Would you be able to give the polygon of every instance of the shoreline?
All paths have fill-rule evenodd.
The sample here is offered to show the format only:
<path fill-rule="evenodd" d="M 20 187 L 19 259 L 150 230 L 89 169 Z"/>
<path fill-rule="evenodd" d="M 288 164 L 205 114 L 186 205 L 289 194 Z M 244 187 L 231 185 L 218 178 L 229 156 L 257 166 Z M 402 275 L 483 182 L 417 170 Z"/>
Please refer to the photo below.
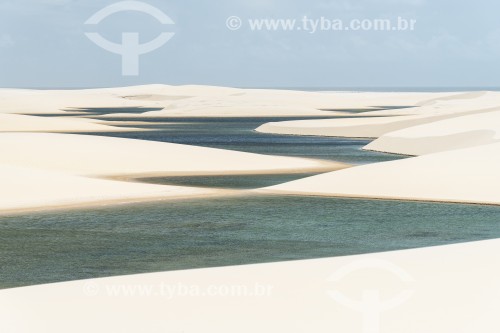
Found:
<path fill-rule="evenodd" d="M 243 195 L 240 191 L 234 191 L 222 189 L 192 188 L 197 189 L 206 190 L 206 193 L 165 196 L 160 195 L 155 197 L 141 198 L 129 198 L 92 201 L 77 203 L 61 204 L 47 205 L 30 208 L 26 208 L 3 210 L 0 209 L 0 217 L 25 215 L 41 213 L 66 212 L 89 208 L 97 208 L 118 207 L 122 205 L 131 205 L 143 203 L 152 203 L 178 201 L 204 198 L 225 197 L 233 197 Z"/>
<path fill-rule="evenodd" d="M 382 323 L 384 332 L 414 332 L 491 332 L 499 328 L 498 313 L 500 287 L 498 283 L 500 268 L 496 255 L 500 249 L 500 239 L 493 239 L 474 242 L 329 258 L 163 272 L 70 281 L 0 290 L 0 307 L 11 309 L 0 314 L 1 328 L 13 328 L 21 332 L 33 332 L 45 326 L 55 333 L 71 331 L 78 322 L 81 332 L 104 330 L 129 332 L 157 327 L 171 331 L 228 332 L 241 331 L 241 324 L 246 322 L 244 332 L 286 331 L 291 332 L 307 331 L 316 332 L 358 332 L 363 316 L 335 295 L 346 295 L 343 299 L 358 301 L 361 293 L 368 287 L 379 292 L 384 301 L 394 299 L 394 295 L 407 295 L 388 314 L 384 314 Z M 238 286 L 237 293 L 227 293 Z M 252 313 L 253 320 L 248 321 L 248 313 Z M 263 292 L 256 295 L 257 287 Z M 367 283 L 366 274 L 372 277 Z M 220 291 L 207 294 L 209 290 Z M 123 313 L 134 314 L 124 317 Z"/>
<path fill-rule="evenodd" d="M 386 197 L 377 197 L 357 195 L 332 194 L 328 193 L 295 192 L 291 192 L 276 190 L 269 190 L 264 188 L 252 190 L 263 194 L 273 195 L 290 196 L 294 196 L 317 197 L 343 199 L 352 199 L 367 200 L 380 201 L 403 202 L 428 203 L 433 204 L 453 204 L 460 205 L 481 206 L 485 206 L 500 207 L 500 202 L 485 202 L 469 201 L 437 200 L 417 198 Z"/>
<path fill-rule="evenodd" d="M 105 207 L 117 206 L 127 204 L 165 202 L 180 200 L 196 199 L 209 197 L 244 196 L 253 190 L 242 190 L 222 188 L 204 187 L 193 187 L 193 189 L 204 190 L 210 192 L 205 194 L 179 195 L 161 196 L 146 198 L 131 198 L 103 200 L 77 203 L 47 205 L 30 208 L 14 209 L 0 209 L 0 217 L 8 215 L 20 215 L 24 213 L 31 213 L 73 210 L 82 208 Z M 202 177 L 219 176 L 283 175 L 289 175 L 307 173 L 309 172 L 318 174 L 350 168 L 352 165 L 336 162 L 332 162 L 320 160 L 315 160 L 318 162 L 324 162 L 324 166 L 316 168 L 291 170 L 285 169 L 255 170 L 232 171 L 228 172 L 221 171 L 207 172 L 191 172 L 145 173 L 129 175 L 100 176 L 96 177 L 86 177 L 90 179 L 95 179 L 126 182 L 126 183 L 178 187 L 177 185 L 159 184 L 148 182 L 142 182 L 141 179 L 146 178 L 181 177 L 198 176 Z"/>

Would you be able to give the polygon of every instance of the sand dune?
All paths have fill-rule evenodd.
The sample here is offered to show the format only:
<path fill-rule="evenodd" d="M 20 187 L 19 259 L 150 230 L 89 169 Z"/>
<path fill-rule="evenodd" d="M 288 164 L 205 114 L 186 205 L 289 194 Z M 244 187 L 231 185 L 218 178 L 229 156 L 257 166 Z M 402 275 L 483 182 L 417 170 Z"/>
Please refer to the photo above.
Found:
<path fill-rule="evenodd" d="M 329 136 L 338 137 L 376 138 L 388 132 L 407 127 L 431 121 L 425 116 L 397 116 L 393 117 L 363 117 L 343 119 L 329 119 L 305 120 L 274 122 L 267 123 L 257 128 L 257 132 L 267 133 L 296 135 Z"/>
<path fill-rule="evenodd" d="M 54 208 L 89 205 L 103 205 L 113 203 L 130 202 L 168 198 L 174 198 L 214 194 L 218 192 L 212 190 L 171 186 L 150 185 L 88 178 L 62 173 L 0 164 L 0 212 L 4 214 L 24 210 L 41 210 Z"/>
<path fill-rule="evenodd" d="M 401 303 L 381 314 L 380 332 L 438 333 L 499 332 L 498 311 L 500 305 L 499 260 L 500 242 L 496 240 L 459 245 L 317 260 L 160 273 L 70 282 L 0 291 L 0 332 L 87 332 L 91 331 L 148 332 L 182 331 L 193 332 L 283 332 L 363 332 L 363 313 L 351 308 L 357 300 L 390 302 L 403 291 Z M 234 116 L 333 115 L 363 109 L 368 112 L 352 114 L 352 119 L 318 120 L 267 124 L 259 130 L 281 133 L 345 136 L 382 137 L 366 148 L 409 154 L 428 154 L 418 157 L 345 169 L 262 189 L 265 193 L 296 194 L 500 204 L 499 179 L 500 159 L 498 137 L 499 93 L 320 93 L 248 90 L 216 87 L 151 85 L 135 87 L 72 91 L 0 90 L 0 131 L 90 131 L 108 130 L 113 127 L 95 123 L 91 120 L 30 117 L 15 114 L 67 113 L 80 108 L 136 108 L 133 117 L 208 116 Z M 281 172 L 334 169 L 344 166 L 297 158 L 276 157 L 165 143 L 81 135 L 44 133 L 0 133 L 0 211 L 4 213 L 13 211 L 223 194 L 214 190 L 124 182 L 96 178 L 150 175 Z M 399 106 L 412 107 L 403 109 L 379 110 Z M 141 108 L 156 108 L 160 110 L 142 112 Z"/>
<path fill-rule="evenodd" d="M 208 96 L 196 97 L 176 102 L 161 111 L 146 112 L 143 116 L 158 117 L 178 115 L 191 116 L 231 116 L 235 117 L 242 116 L 330 116 L 343 114 L 342 110 L 363 109 L 369 109 L 376 110 L 383 107 L 390 107 L 404 105 L 413 105 L 416 101 L 430 97 L 429 94 L 393 93 L 371 93 L 361 94 L 346 92 L 310 92 L 275 90 L 257 90 L 245 89 L 237 93 L 229 95 L 206 97 Z"/>
<path fill-rule="evenodd" d="M 389 199 L 418 200 L 491 204 L 500 204 L 500 192 L 496 189 L 499 181 L 498 172 L 500 168 L 500 143 L 464 149 L 455 150 L 401 160 L 354 167 L 349 169 L 332 172 L 266 188 L 262 190 L 278 193 L 291 193 L 300 194 Z"/>
<path fill-rule="evenodd" d="M 166 143 L 104 137 L 34 132 L 107 132 L 138 129 L 110 126 L 131 123 L 120 121 L 107 122 L 83 117 L 99 118 L 85 112 L 94 110 L 117 115 L 123 108 L 131 110 L 125 115 L 134 117 L 181 116 L 239 116 L 330 115 L 333 111 L 320 111 L 321 107 L 349 105 L 354 101 L 362 106 L 371 108 L 371 104 L 385 104 L 386 98 L 377 94 L 368 94 L 361 97 L 351 93 L 323 93 L 284 91 L 250 90 L 220 87 L 148 85 L 134 87 L 76 90 L 54 90 L 40 91 L 34 90 L 0 89 L 0 164 L 10 168 L 19 168 L 19 174 L 5 168 L 2 178 L 7 177 L 0 190 L 2 211 L 20 209 L 88 204 L 95 201 L 106 202 L 142 199 L 154 197 L 196 195 L 200 194 L 200 189 L 185 189 L 101 181 L 87 177 L 106 177 L 126 179 L 132 177 L 176 175 L 244 174 L 316 171 L 328 171 L 346 167 L 342 164 L 295 158 L 270 156 Z M 394 95 L 391 103 L 399 104 L 431 97 L 426 94 L 409 94 Z M 59 115 L 72 117 L 40 117 L 44 114 Z M 53 195 L 41 195 L 49 189 L 53 189 Z M 65 184 L 73 184 L 74 190 L 70 191 Z M 21 197 L 20 191 L 32 193 Z M 23 177 L 28 172 L 31 177 Z"/>
<path fill-rule="evenodd" d="M 175 116 L 204 117 L 238 117 L 261 116 L 265 117 L 302 116 L 323 116 L 328 117 L 338 115 L 348 115 L 344 111 L 349 111 L 361 109 L 366 110 L 378 110 L 382 108 L 388 108 L 404 106 L 414 106 L 417 102 L 431 98 L 437 94 L 423 93 L 371 93 L 339 92 L 310 92 L 279 90 L 239 89 L 241 90 L 218 94 L 197 96 L 187 99 L 182 99 L 165 106 L 164 110 L 143 113 L 142 117 L 166 117 Z M 128 116 L 122 114 L 117 116 Z"/>
<path fill-rule="evenodd" d="M 68 113 L 79 108 L 110 108 L 125 107 L 135 109 L 130 115 L 136 117 L 201 116 L 257 116 L 333 114 L 342 110 L 363 108 L 371 111 L 353 114 L 350 119 L 330 119 L 269 123 L 260 127 L 259 131 L 295 134 L 370 137 L 382 137 L 365 148 L 407 154 L 421 154 L 496 142 L 496 127 L 500 92 L 446 93 L 369 93 L 341 92 L 309 92 L 228 88 L 220 87 L 148 85 L 133 87 L 66 91 L 0 90 L 0 131 L 74 131 L 111 131 L 120 129 L 93 119 L 25 116 L 13 113 Z M 277 157 L 165 143 L 102 137 L 40 133 L 0 133 L 0 163 L 17 166 L 86 176 L 111 177 L 130 177 L 170 175 L 267 173 L 274 172 L 329 171 L 346 167 L 340 164 L 284 157 Z M 497 202 L 496 196 L 487 196 L 488 191 L 481 191 L 480 183 L 475 183 L 477 194 L 451 195 L 437 191 L 432 195 L 427 194 L 433 186 L 423 181 L 418 181 L 421 186 L 406 186 L 404 190 L 390 187 L 393 182 L 385 180 L 394 172 L 401 175 L 418 173 L 427 168 L 429 173 L 421 176 L 432 181 L 431 173 L 444 172 L 430 161 L 412 160 L 357 168 L 327 175 L 277 186 L 281 191 L 336 195 L 476 202 Z M 471 177 L 463 168 L 453 168 L 455 173 L 442 178 L 454 184 L 461 184 L 457 177 Z M 442 166 L 450 164 L 449 158 L 435 157 Z M 359 174 L 367 181 L 354 180 Z M 321 179 L 320 183 L 311 186 L 314 179 Z M 141 111 L 154 108 L 159 111 Z M 396 109 L 376 110 L 383 107 Z M 117 120 L 109 124 L 121 124 Z M 374 172 L 375 177 L 366 176 Z M 489 156 L 477 156 L 484 159 Z"/>
<path fill-rule="evenodd" d="M 106 91 L 96 90 L 30 90 L 8 89 L 0 89 L 0 113 L 33 114 L 67 114 L 66 109 L 77 108 L 129 107 L 137 107 L 150 106 L 145 102 L 131 101 L 120 97 L 119 91 L 110 90 Z"/>
<path fill-rule="evenodd" d="M 95 177 L 118 178 L 122 179 L 171 175 L 246 174 L 269 173 L 291 173 L 316 170 L 332 170 L 346 166 L 339 163 L 330 163 L 299 158 L 279 157 L 168 143 L 84 135 L 44 133 L 0 133 L 0 163 L 3 167 L 0 171 L 0 211 L 8 211 L 72 206 L 77 205 L 109 204 L 115 202 L 124 202 L 151 199 L 180 197 L 223 192 L 170 186 L 160 186 L 94 179 Z"/>
<path fill-rule="evenodd" d="M 364 147 L 366 149 L 408 155 L 430 155 L 391 162 L 374 164 L 333 172 L 274 186 L 263 190 L 280 193 L 390 199 L 438 201 L 491 204 L 500 204 L 500 195 L 494 188 L 500 163 L 499 153 L 500 92 L 474 92 L 436 98 L 419 102 L 416 108 L 398 110 L 402 116 L 394 116 L 382 111 L 367 112 L 366 115 L 375 115 L 384 117 L 368 118 L 314 120 L 268 123 L 257 130 L 266 132 L 308 135 L 320 135 L 370 137 L 381 137 Z"/>
<path fill-rule="evenodd" d="M 307 332 L 368 332 L 363 326 L 365 322 L 361 308 L 349 308 L 365 298 L 367 314 L 372 314 L 376 320 L 369 327 L 371 332 L 402 333 L 467 333 L 471 332 L 494 333 L 500 331 L 498 312 L 500 305 L 499 260 L 500 240 L 327 259 L 160 273 L 78 281 L 0 291 L 0 331 L 5 332 L 29 333 L 34 332 L 64 333 L 69 332 Z M 384 304 L 377 308 L 377 302 Z"/>
<path fill-rule="evenodd" d="M 408 128 L 386 134 L 367 145 L 365 149 L 370 150 L 409 155 L 420 155 L 493 143 L 500 141 L 500 111 L 495 111 L 447 119 L 427 124 Z"/>
<path fill-rule="evenodd" d="M 122 128 L 108 125 L 104 122 L 100 124 L 89 119 L 53 117 L 42 117 L 0 113 L 0 132 L 108 132 L 131 131 L 138 130 L 130 127 Z"/>
<path fill-rule="evenodd" d="M 297 135 L 307 135 L 376 138 L 388 133 L 413 126 L 420 125 L 465 115 L 494 111 L 500 107 L 500 92 L 480 92 L 469 94 L 459 94 L 417 103 L 422 105 L 413 108 L 385 111 L 364 112 L 361 116 L 350 119 L 331 119 L 305 120 L 267 123 L 259 127 L 257 131 L 265 133 L 273 133 Z"/>
<path fill-rule="evenodd" d="M 307 170 L 331 170 L 346 166 L 339 163 L 331 163 L 299 158 L 271 156 L 178 144 L 128 139 L 83 135 L 39 133 L 0 133 L 0 162 L 18 166 L 65 172 L 80 175 L 102 176 L 145 175 L 233 174 L 248 174 L 266 172 L 299 172 Z"/>
<path fill-rule="evenodd" d="M 328 116 L 343 114 L 342 110 L 362 109 L 375 110 L 383 108 L 414 106 L 421 102 L 441 96 L 445 97 L 456 95 L 452 93 L 373 93 L 339 92 L 309 92 L 280 90 L 246 89 L 189 85 L 185 86 L 148 85 L 131 87 L 78 90 L 48 90 L 44 91 L 30 90 L 0 89 L 0 113 L 35 114 L 64 114 L 79 108 L 157 108 L 157 111 L 138 111 L 133 113 L 113 112 L 106 117 L 240 117 L 263 116 Z"/>
<path fill-rule="evenodd" d="M 138 117 L 199 116 L 257 116 L 334 114 L 340 110 L 375 110 L 354 114 L 350 119 L 330 119 L 269 123 L 260 127 L 259 131 L 294 134 L 370 137 L 382 137 L 365 148 L 398 153 L 418 155 L 496 142 L 500 97 L 498 92 L 440 93 L 366 93 L 344 92 L 307 92 L 276 90 L 242 89 L 218 87 L 149 85 L 133 87 L 66 91 L 0 90 L 0 131 L 107 131 L 120 129 L 89 119 L 22 116 L 14 113 L 68 113 L 79 108 L 108 108 L 125 107 L 135 109 L 130 115 Z M 168 175 L 269 173 L 274 172 L 329 171 L 345 167 L 345 165 L 293 158 L 269 156 L 166 143 L 103 137 L 40 133 L 0 133 L 0 163 L 16 166 L 96 177 L 131 177 Z M 466 183 L 479 172 L 493 178 L 495 173 L 486 166 L 471 164 L 469 153 L 490 166 L 497 166 L 495 144 L 470 151 L 419 159 L 366 166 L 297 181 L 272 188 L 281 192 L 427 200 L 498 203 L 495 193 L 481 189 L 489 183 L 481 181 Z M 433 191 L 435 178 L 442 182 L 442 191 Z M 471 187 L 466 194 L 454 189 Z M 142 111 L 155 107 L 159 111 Z M 464 161 L 457 167 L 457 160 Z M 393 110 L 377 110 L 385 107 Z"/>

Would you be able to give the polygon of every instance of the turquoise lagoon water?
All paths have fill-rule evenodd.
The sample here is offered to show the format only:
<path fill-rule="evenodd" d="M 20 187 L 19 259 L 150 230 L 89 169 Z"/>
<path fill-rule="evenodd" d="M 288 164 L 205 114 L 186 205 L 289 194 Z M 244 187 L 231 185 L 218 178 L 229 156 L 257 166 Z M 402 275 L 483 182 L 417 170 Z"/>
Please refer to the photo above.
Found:
<path fill-rule="evenodd" d="M 244 195 L 242 196 L 152 203 L 67 211 L 0 217 L 0 287 L 4 288 L 18 286 L 95 277 L 183 269 L 325 257 L 393 250 L 488 239 L 500 237 L 500 207 L 491 206 L 465 205 L 310 197 Z"/>
<path fill-rule="evenodd" d="M 327 257 L 430 246 L 496 238 L 500 237 L 500 207 L 488 206 L 294 196 L 256 195 L 244 190 L 237 196 L 157 202 L 65 211 L 44 212 L 0 217 L 0 288 L 4 288 L 87 278 L 183 269 Z M 110 133 L 106 135 L 188 144 L 269 154 L 317 158 L 360 164 L 391 160 L 402 157 L 361 151 L 367 140 L 285 136 L 256 133 L 253 129 L 270 119 L 217 119 L 203 120 L 182 118 L 176 120 L 168 119 L 169 124 L 158 124 L 165 119 L 154 120 L 146 127 L 155 131 L 148 132 Z M 158 178 L 145 180 L 149 182 L 244 189 L 270 185 L 307 175 L 261 175 L 251 176 Z"/>
<path fill-rule="evenodd" d="M 361 164 L 392 160 L 403 157 L 394 155 L 371 152 L 360 150 L 371 140 L 361 139 L 317 137 L 307 136 L 276 135 L 256 132 L 255 129 L 267 122 L 300 119 L 305 118 L 207 118 L 203 119 L 195 118 L 158 118 L 154 119 L 146 119 L 152 124 L 144 126 L 131 125 L 130 127 L 140 127 L 152 130 L 147 132 L 104 133 L 98 135 L 104 135 L 156 141 L 177 143 L 241 151 L 273 155 L 304 157 L 337 161 L 356 164 Z M 140 118 L 126 118 L 122 119 L 112 118 L 113 120 L 138 121 L 145 121 Z M 329 117 L 333 118 L 344 118 L 342 117 Z"/>

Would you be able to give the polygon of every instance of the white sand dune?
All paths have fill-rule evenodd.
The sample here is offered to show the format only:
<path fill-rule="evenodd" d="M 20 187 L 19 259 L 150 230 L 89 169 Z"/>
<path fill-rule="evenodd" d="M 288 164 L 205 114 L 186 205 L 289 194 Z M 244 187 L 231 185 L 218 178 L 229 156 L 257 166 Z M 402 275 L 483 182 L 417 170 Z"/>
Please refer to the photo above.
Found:
<path fill-rule="evenodd" d="M 53 117 L 43 117 L 0 113 L 0 132 L 109 132 L 130 131 L 134 131 L 138 130 L 130 127 L 122 128 L 108 125 L 104 122 L 100 123 L 95 122 L 89 119 Z M 115 123 L 119 125 L 121 123 Z"/>
<path fill-rule="evenodd" d="M 79 281 L 6 290 L 0 291 L 0 330 L 7 333 L 128 332 L 333 332 L 438 333 L 496 333 L 500 331 L 498 312 L 500 305 L 500 263 L 498 259 L 500 240 L 495 240 L 447 246 L 325 259 L 148 274 Z M 368 329 L 363 327 L 366 317 L 371 314 L 373 319 Z M 365 304 L 366 314 L 362 313 L 360 308 L 349 308 L 357 303 Z"/>
<path fill-rule="evenodd" d="M 37 114 L 63 114 L 83 108 L 158 108 L 159 111 L 143 111 L 139 109 L 133 113 L 110 112 L 110 117 L 231 117 L 272 116 L 276 117 L 289 116 L 322 116 L 326 117 L 343 113 L 336 111 L 323 111 L 327 110 L 378 109 L 387 107 L 414 106 L 420 102 L 456 94 L 450 93 L 375 93 L 337 92 L 312 92 L 277 90 L 224 88 L 226 87 L 147 85 L 134 87 L 76 90 L 48 90 L 44 91 L 30 90 L 0 89 L 0 113 Z"/>
<path fill-rule="evenodd" d="M 60 171 L 80 175 L 103 176 L 163 175 L 216 174 L 241 174 L 287 172 L 293 173 L 309 170 L 331 170 L 346 166 L 340 163 L 331 163 L 300 158 L 272 156 L 209 148 L 170 143 L 107 137 L 83 135 L 44 133 L 0 133 L 0 163 L 56 171 Z"/>
<path fill-rule="evenodd" d="M 496 142 L 500 92 L 445 93 L 384 93 L 316 92 L 224 88 L 220 87 L 150 85 L 133 87 L 66 91 L 0 90 L 0 131 L 108 131 L 120 129 L 90 119 L 72 118 L 47 118 L 18 115 L 13 113 L 64 113 L 73 108 L 107 108 L 120 107 L 139 108 L 135 116 L 147 118 L 173 115 L 188 116 L 210 116 L 317 115 L 325 110 L 394 108 L 406 106 L 411 108 L 364 112 L 363 115 L 378 116 L 369 118 L 358 114 L 352 118 L 270 123 L 262 126 L 259 130 L 279 133 L 368 137 L 384 136 L 365 148 L 408 154 L 421 154 Z M 341 169 L 344 165 L 295 158 L 268 156 L 165 143 L 102 137 L 40 133 L 0 133 L 0 163 L 80 175 L 106 177 L 133 177 L 163 175 L 241 174 Z M 444 168 L 434 170 L 434 162 L 421 159 L 369 166 L 330 174 L 336 186 L 331 186 L 328 174 L 275 187 L 289 192 L 388 198 L 397 198 L 475 202 L 497 202 L 497 198 L 480 189 L 487 183 L 475 182 L 476 192 L 462 195 L 436 192 L 430 196 L 433 171 L 444 174 Z M 393 172 L 403 176 L 422 173 L 428 163 L 431 167 L 421 180 L 414 176 L 418 184 L 400 189 L 394 181 L 386 181 Z M 470 177 L 478 167 L 474 166 L 468 174 L 464 168 L 454 167 L 452 173 L 440 178 L 456 185 L 464 183 L 456 177 Z M 441 166 L 455 164 L 445 156 L 435 158 Z M 154 107 L 163 110 L 142 112 L 140 108 L 149 108 Z M 310 184 L 315 178 L 325 182 L 314 186 Z M 355 180 L 358 174 L 364 175 L 366 181 Z M 492 146 L 488 146 L 489 154 L 495 156 Z M 491 156 L 477 156 L 489 162 Z M 455 158 L 467 159 L 459 154 Z M 369 176 L 373 171 L 376 176 Z"/>
<path fill-rule="evenodd" d="M 346 166 L 339 163 L 333 163 L 296 158 L 270 156 L 166 143 L 103 137 L 52 133 L 57 132 L 105 132 L 139 130 L 131 128 L 122 128 L 110 125 L 131 124 L 126 121 L 107 122 L 83 117 L 88 115 L 79 109 L 100 110 L 116 114 L 121 107 L 133 110 L 126 116 L 139 117 L 163 116 L 150 109 L 166 110 L 167 116 L 222 116 L 307 115 L 330 114 L 329 111 L 318 110 L 314 106 L 329 105 L 333 95 L 325 93 L 249 90 L 219 87 L 146 85 L 134 87 L 80 90 L 34 90 L 0 89 L 0 164 L 20 168 L 20 175 L 5 172 L 4 177 L 14 177 L 11 182 L 4 182 L 0 188 L 1 211 L 9 210 L 87 204 L 96 200 L 108 203 L 112 201 L 162 196 L 166 191 L 169 197 L 183 196 L 187 193 L 199 194 L 200 189 L 183 189 L 168 187 L 106 182 L 78 176 L 123 178 L 175 175 L 286 173 L 334 170 Z M 28 180 L 21 178 L 26 169 L 33 170 L 30 180 L 33 186 L 39 186 L 23 199 L 20 195 L 9 197 L 9 193 L 26 188 L 19 185 Z M 416 99 L 412 94 L 406 94 L 393 103 Z M 44 114 L 72 115 L 72 117 L 40 117 Z M 339 99 L 352 100 L 352 94 L 341 93 Z M 65 186 L 66 182 L 75 184 L 76 191 L 69 191 Z M 54 190 L 54 196 L 41 196 L 49 188 Z M 380 101 L 380 96 L 374 95 L 365 99 Z M 51 172 L 51 182 L 47 182 L 45 172 Z M 113 191 L 111 186 L 123 187 L 123 191 Z M 41 195 L 40 200 L 34 200 L 37 195 Z"/>
<path fill-rule="evenodd" d="M 341 119 L 329 119 L 307 120 L 272 122 L 262 125 L 255 130 L 262 133 L 297 135 L 344 137 L 369 138 L 376 138 L 388 132 L 407 127 L 431 121 L 425 116 L 396 116 L 392 117 L 364 117 Z"/>
<path fill-rule="evenodd" d="M 70 109 L 77 108 L 96 108 L 141 107 L 150 107 L 147 102 L 139 102 L 122 98 L 119 93 L 120 89 L 104 91 L 98 90 L 31 90 L 9 89 L 0 89 L 0 113 L 33 114 L 67 114 Z"/>
<path fill-rule="evenodd" d="M 365 112 L 355 118 L 306 120 L 278 122 L 270 122 L 259 127 L 257 131 L 265 133 L 271 133 L 297 135 L 335 136 L 344 137 L 376 138 L 391 132 L 410 127 L 465 115 L 494 111 L 500 107 L 500 92 L 480 92 L 469 94 L 459 94 L 427 101 L 420 101 L 420 106 L 412 108 L 396 110 Z"/>
<path fill-rule="evenodd" d="M 500 193 L 494 190 L 500 163 L 500 146 L 499 142 L 500 120 L 500 92 L 474 92 L 436 98 L 419 102 L 419 107 L 398 110 L 402 116 L 392 116 L 386 113 L 391 111 L 377 111 L 364 113 L 385 117 L 342 119 L 314 120 L 268 123 L 257 130 L 266 132 L 308 135 L 322 135 L 366 137 L 381 137 L 367 145 L 364 149 L 408 155 L 428 155 L 416 158 L 369 165 L 329 173 L 274 186 L 263 190 L 268 192 L 368 198 L 416 200 L 493 204 L 500 204 Z"/>
<path fill-rule="evenodd" d="M 346 167 L 342 164 L 296 158 L 271 156 L 184 145 L 168 143 L 85 135 L 42 133 L 0 133 L 0 165 L 5 165 L 0 171 L 0 211 L 32 210 L 80 205 L 106 204 L 150 199 L 182 197 L 211 193 L 228 194 L 228 191 L 219 190 L 215 191 L 169 186 L 161 186 L 92 179 L 98 177 L 129 179 L 134 178 L 173 175 L 246 174 L 269 173 L 292 173 L 317 170 L 331 170 Z"/>
<path fill-rule="evenodd" d="M 438 93 L 433 93 L 421 96 L 423 97 L 414 103 L 414 107 L 371 111 L 369 114 L 373 116 L 383 116 L 406 115 L 439 114 L 445 112 L 451 112 L 468 110 L 472 109 L 473 110 L 480 104 L 486 106 L 497 105 L 499 93 L 490 91 L 474 91 L 472 92 Z"/>
<path fill-rule="evenodd" d="M 304 116 L 322 116 L 326 117 L 345 114 L 344 110 L 349 111 L 353 109 L 374 110 L 387 107 L 412 106 L 416 103 L 437 96 L 429 93 L 370 93 L 336 92 L 312 92 L 277 90 L 241 89 L 238 91 L 226 92 L 226 94 L 214 94 L 210 96 L 204 95 L 176 101 L 159 111 L 146 112 L 141 116 L 148 117 L 163 117 L 178 116 L 201 117 L 238 117 L 261 116 L 265 117 Z M 128 116 L 123 114 L 118 116 Z"/>
<path fill-rule="evenodd" d="M 176 198 L 214 194 L 218 193 L 212 190 L 171 186 L 164 186 L 94 179 L 56 172 L 0 164 L 0 213 L 18 212 L 25 210 L 43 210 L 53 208 L 90 205 L 95 206 L 113 203 L 132 202 L 148 200 L 155 200 L 174 197 Z"/>
<path fill-rule="evenodd" d="M 384 135 L 367 145 L 364 149 L 370 150 L 409 155 L 420 155 L 493 143 L 500 141 L 500 111 L 495 111 L 458 117 L 407 128 L 397 131 L 388 133 Z"/>
<path fill-rule="evenodd" d="M 500 92 L 438 93 L 366 93 L 344 92 L 309 92 L 228 88 L 220 87 L 149 85 L 145 86 L 69 91 L 0 90 L 0 131 L 83 131 L 118 130 L 109 125 L 97 124 L 95 120 L 75 118 L 50 118 L 23 116 L 12 113 L 63 113 L 76 108 L 108 108 L 119 107 L 140 108 L 133 116 L 143 117 L 194 116 L 237 116 L 316 115 L 344 110 L 410 107 L 402 109 L 372 111 L 354 115 L 348 119 L 329 119 L 271 123 L 261 126 L 260 131 L 277 133 L 366 137 L 383 137 L 365 148 L 408 154 L 424 154 L 496 142 Z M 345 166 L 303 159 L 268 156 L 165 143 L 102 137 L 38 133 L 0 133 L 0 163 L 80 175 L 106 177 L 131 177 L 163 175 L 271 173 L 316 170 L 334 170 Z M 480 188 L 487 183 L 475 182 L 468 194 L 457 191 L 453 194 L 432 190 L 433 174 L 442 174 L 440 181 L 461 186 L 470 186 L 459 179 L 483 172 L 486 166 L 476 166 L 465 160 L 461 165 L 471 165 L 470 171 L 455 164 L 456 159 L 468 159 L 461 152 L 451 156 L 445 155 L 433 156 L 430 160 L 420 159 L 373 165 L 315 177 L 277 186 L 273 189 L 288 192 L 390 198 L 476 202 L 498 202 L 494 194 Z M 494 144 L 471 152 L 496 167 Z M 389 179 L 394 172 L 402 179 L 423 173 L 403 188 Z M 154 106 L 162 111 L 140 111 Z M 446 166 L 451 166 L 451 172 L 445 174 Z M 494 177 L 493 171 L 488 170 L 489 177 Z M 317 178 L 321 182 L 311 185 Z"/>
<path fill-rule="evenodd" d="M 401 160 L 365 165 L 319 175 L 266 188 L 261 190 L 276 193 L 284 193 L 369 198 L 436 201 L 470 203 L 500 204 L 500 199 L 498 170 L 500 170 L 500 142 L 476 147 L 449 151 Z"/>
<path fill-rule="evenodd" d="M 405 296 L 398 305 L 380 314 L 380 328 L 371 325 L 372 332 L 499 333 L 500 283 L 499 240 L 458 245 L 327 259 L 149 274 L 70 282 L 0 291 L 0 332 L 8 332 L 171 332 L 363 332 L 363 314 L 349 300 L 382 301 L 387 305 L 399 295 Z M 342 114 L 335 110 L 375 110 L 352 115 L 352 119 L 320 120 L 268 124 L 259 130 L 280 133 L 344 136 L 383 137 L 366 148 L 427 155 L 408 159 L 362 166 L 323 174 L 263 189 L 267 193 L 319 195 L 371 198 L 500 204 L 499 179 L 500 160 L 498 134 L 499 93 L 317 93 L 250 90 L 215 87 L 154 85 L 150 86 L 73 91 L 40 91 L 0 89 L 0 131 L 46 131 L 109 130 L 107 126 L 80 119 L 35 118 L 16 114 L 66 113 L 76 108 L 157 108 L 161 111 L 138 111 L 133 117 L 208 116 L 319 116 Z M 269 156 L 174 144 L 92 136 L 45 133 L 0 133 L 0 212 L 4 212 L 222 194 L 214 190 L 123 182 L 96 178 L 153 175 L 285 172 L 342 168 L 341 164 L 329 164 L 305 159 Z M 404 109 L 376 110 L 398 106 L 413 107 Z"/>

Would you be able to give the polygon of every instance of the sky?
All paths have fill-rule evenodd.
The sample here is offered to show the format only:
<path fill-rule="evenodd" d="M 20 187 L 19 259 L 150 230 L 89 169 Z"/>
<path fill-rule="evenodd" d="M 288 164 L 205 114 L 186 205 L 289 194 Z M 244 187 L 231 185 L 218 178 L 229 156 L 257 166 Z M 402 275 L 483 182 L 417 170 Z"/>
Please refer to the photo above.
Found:
<path fill-rule="evenodd" d="M 500 2 L 488 0 L 463 1 L 449 0 L 222 0 L 143 0 L 164 13 L 176 23 L 163 26 L 156 18 L 145 13 L 133 11 L 120 12 L 109 16 L 96 25 L 85 25 L 87 20 L 104 7 L 120 1 L 113 0 L 0 0 L 0 87 L 21 88 L 63 88 L 123 86 L 154 83 L 173 84 L 202 84 L 223 86 L 284 88 L 305 87 L 321 88 L 348 87 L 500 87 Z M 388 19 L 394 22 L 398 17 L 417 20 L 414 31 L 304 31 L 252 31 L 247 20 L 270 19 L 295 19 L 300 23 L 304 16 L 313 19 L 343 20 Z M 121 43 L 122 33 L 138 32 L 141 44 L 153 40 L 163 32 L 176 33 L 164 46 L 139 57 L 139 76 L 122 76 L 122 57 L 97 46 L 86 36 L 87 32 L 96 32 L 111 42 Z M 237 30 L 228 29 L 227 19 L 232 16 L 240 17 L 243 26 Z"/>

